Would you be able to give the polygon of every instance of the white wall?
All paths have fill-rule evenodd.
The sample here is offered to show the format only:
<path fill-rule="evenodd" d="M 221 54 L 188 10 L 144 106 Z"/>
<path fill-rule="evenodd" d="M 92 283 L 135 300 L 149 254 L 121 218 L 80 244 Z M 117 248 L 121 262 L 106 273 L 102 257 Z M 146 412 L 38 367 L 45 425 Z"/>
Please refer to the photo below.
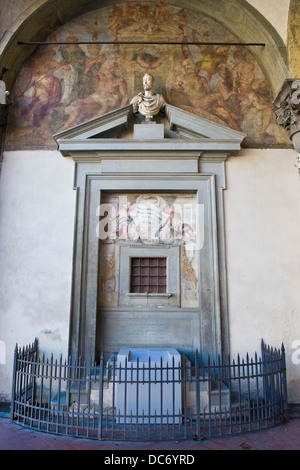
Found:
<path fill-rule="evenodd" d="M 42 349 L 46 354 L 52 352 L 67 354 L 73 243 L 73 229 L 75 193 L 73 189 L 73 162 L 63 158 L 59 152 L 50 151 L 5 152 L 0 182 L 0 341 L 4 341 L 6 354 L 5 361 L 0 361 L 0 401 L 6 399 L 11 393 L 12 356 L 16 342 L 21 346 L 32 342 L 36 336 Z"/>
<path fill-rule="evenodd" d="M 285 43 L 287 42 L 287 35 L 288 17 L 290 4 L 290 0 L 247 0 L 249 4 L 250 4 L 260 12 L 272 25 L 277 31 L 280 35 Z"/>
<path fill-rule="evenodd" d="M 287 354 L 289 388 L 289 400 L 300 402 L 300 366 L 295 361 L 296 345 L 295 341 L 300 341 L 300 245 L 299 241 L 300 225 L 300 182 L 297 167 L 297 153 L 293 150 L 243 150 L 238 157 L 232 157 L 226 162 L 227 180 L 227 189 L 225 193 L 225 211 L 228 281 L 228 294 L 231 355 L 259 352 L 261 337 L 270 345 L 280 347 L 283 341 Z"/>

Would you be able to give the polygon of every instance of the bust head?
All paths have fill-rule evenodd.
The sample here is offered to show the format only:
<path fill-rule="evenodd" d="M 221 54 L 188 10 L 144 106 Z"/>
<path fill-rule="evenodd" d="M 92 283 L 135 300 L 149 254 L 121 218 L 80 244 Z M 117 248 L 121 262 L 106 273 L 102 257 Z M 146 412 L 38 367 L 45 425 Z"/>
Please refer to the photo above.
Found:
<path fill-rule="evenodd" d="M 151 74 L 147 73 L 146 73 L 143 78 L 143 86 L 145 91 L 151 91 L 153 86 L 154 80 L 153 76 Z"/>

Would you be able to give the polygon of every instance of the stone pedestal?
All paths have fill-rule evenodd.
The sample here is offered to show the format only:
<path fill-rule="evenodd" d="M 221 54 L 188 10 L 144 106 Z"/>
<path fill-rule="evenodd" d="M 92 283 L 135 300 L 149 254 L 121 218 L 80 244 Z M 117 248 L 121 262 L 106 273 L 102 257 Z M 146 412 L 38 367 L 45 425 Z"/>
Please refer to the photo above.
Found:
<path fill-rule="evenodd" d="M 136 348 L 122 348 L 117 357 L 117 364 L 120 364 L 122 369 L 118 369 L 118 373 L 123 375 L 116 378 L 116 391 L 117 395 L 116 404 L 117 409 L 116 414 L 120 416 L 120 423 L 137 423 L 142 424 L 169 423 L 179 424 L 181 418 L 177 415 L 182 414 L 181 391 L 180 375 L 181 371 L 181 356 L 176 349 Z"/>
<path fill-rule="evenodd" d="M 134 126 L 134 139 L 145 140 L 156 140 L 163 139 L 164 137 L 164 125 L 162 124 L 157 124 L 154 122 L 148 122 L 150 123 L 136 124 Z"/>

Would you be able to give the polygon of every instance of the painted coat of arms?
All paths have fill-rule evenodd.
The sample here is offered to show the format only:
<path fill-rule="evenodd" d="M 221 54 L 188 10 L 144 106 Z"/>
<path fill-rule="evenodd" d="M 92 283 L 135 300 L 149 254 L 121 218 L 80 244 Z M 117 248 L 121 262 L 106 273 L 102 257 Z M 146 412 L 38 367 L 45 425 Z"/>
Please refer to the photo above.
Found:
<path fill-rule="evenodd" d="M 193 227 L 192 214 L 192 204 L 186 204 L 182 205 L 175 201 L 169 201 L 158 195 L 146 194 L 137 197 L 135 201 L 131 200 L 126 197 L 119 201 L 119 210 L 109 218 L 109 222 L 106 226 L 105 238 L 124 240 L 128 242 L 139 242 L 149 245 L 155 245 L 160 243 L 169 244 L 182 241 L 183 244 L 196 242 L 196 232 Z"/>

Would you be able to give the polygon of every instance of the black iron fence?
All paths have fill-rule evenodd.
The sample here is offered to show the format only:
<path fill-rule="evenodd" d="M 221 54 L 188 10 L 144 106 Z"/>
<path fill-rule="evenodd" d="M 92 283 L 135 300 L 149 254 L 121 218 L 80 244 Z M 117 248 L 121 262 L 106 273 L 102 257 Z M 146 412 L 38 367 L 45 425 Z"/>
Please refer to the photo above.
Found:
<path fill-rule="evenodd" d="M 193 361 L 181 355 L 179 360 L 165 361 L 162 355 L 159 361 L 142 358 L 119 360 L 114 356 L 107 361 L 101 357 L 99 364 L 57 360 L 38 355 L 36 342 L 29 347 L 15 350 L 12 398 L 12 420 L 26 427 L 56 434 L 107 440 L 197 439 L 235 434 L 267 428 L 287 420 L 286 366 L 284 346 L 279 350 L 268 347 L 263 343 L 260 357 L 241 359 L 223 361 L 219 358 L 215 361 L 200 362 L 197 350 Z"/>

